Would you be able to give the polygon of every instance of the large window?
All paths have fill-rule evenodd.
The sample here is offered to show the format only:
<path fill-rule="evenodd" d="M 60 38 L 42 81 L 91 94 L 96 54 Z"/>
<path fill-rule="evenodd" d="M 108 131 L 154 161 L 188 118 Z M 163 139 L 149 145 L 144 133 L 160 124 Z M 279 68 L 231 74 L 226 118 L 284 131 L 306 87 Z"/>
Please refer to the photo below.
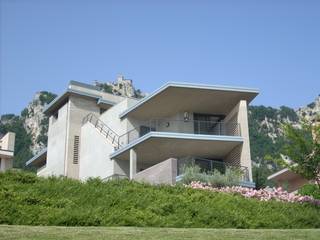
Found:
<path fill-rule="evenodd" d="M 211 135 L 218 134 L 221 126 L 221 120 L 224 119 L 224 116 L 222 115 L 202 114 L 194 113 L 194 133 L 197 134 L 207 134 Z"/>

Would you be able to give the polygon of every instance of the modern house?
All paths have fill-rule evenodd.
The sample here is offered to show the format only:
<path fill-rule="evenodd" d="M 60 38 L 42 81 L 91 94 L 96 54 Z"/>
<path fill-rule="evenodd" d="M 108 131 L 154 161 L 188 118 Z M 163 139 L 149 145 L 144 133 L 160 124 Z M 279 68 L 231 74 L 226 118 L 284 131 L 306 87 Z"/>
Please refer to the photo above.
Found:
<path fill-rule="evenodd" d="M 114 95 L 109 93 L 103 92 L 95 86 L 71 81 L 66 91 L 47 106 L 45 112 L 49 117 L 48 144 L 46 148 L 28 161 L 27 165 L 37 166 L 39 176 L 60 175 L 84 180 L 90 177 L 98 177 L 105 179 L 120 177 L 124 177 L 156 183 L 165 183 L 174 184 L 176 180 L 182 173 L 183 165 L 189 162 L 199 165 L 204 171 L 211 171 L 215 169 L 223 170 L 229 165 L 243 170 L 243 180 L 252 187 L 251 163 L 247 111 L 248 104 L 258 95 L 258 89 L 171 82 L 166 84 L 142 99 Z"/>
<path fill-rule="evenodd" d="M 13 167 L 14 148 L 15 144 L 15 133 L 11 132 L 9 132 L 4 135 L 5 136 L 0 136 L 0 171 L 4 171 L 9 169 Z"/>

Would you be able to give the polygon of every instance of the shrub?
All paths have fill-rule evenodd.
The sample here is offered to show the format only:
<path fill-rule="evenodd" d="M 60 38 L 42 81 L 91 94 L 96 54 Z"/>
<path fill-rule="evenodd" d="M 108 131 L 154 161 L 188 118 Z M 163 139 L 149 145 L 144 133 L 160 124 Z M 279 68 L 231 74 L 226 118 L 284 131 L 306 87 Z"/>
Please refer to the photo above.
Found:
<path fill-rule="evenodd" d="M 184 168 L 183 172 L 182 183 L 187 184 L 189 184 L 194 181 L 198 181 L 200 182 L 209 184 L 210 186 L 217 187 L 231 186 L 238 185 L 240 181 L 242 173 L 240 169 L 228 167 L 226 168 L 224 173 L 219 172 L 221 171 L 215 170 L 212 172 L 206 173 L 201 171 L 200 167 L 196 165 L 189 165 Z"/>
<path fill-rule="evenodd" d="M 181 185 L 177 186 L 155 186 L 124 180 L 112 180 L 105 182 L 95 179 L 85 182 L 59 177 L 41 178 L 29 173 L 21 172 L 6 172 L 0 174 L 0 224 L 86 226 L 143 226 L 166 227 L 193 227 L 228 228 L 320 228 L 320 207 L 309 204 L 291 203 L 272 201 L 265 202 L 254 199 L 245 198 L 240 195 L 187 188 Z"/>
<path fill-rule="evenodd" d="M 302 195 L 306 195 L 311 196 L 316 199 L 320 199 L 320 192 L 319 187 L 315 184 L 308 184 L 304 185 L 301 189 L 300 188 L 298 192 Z"/>
<path fill-rule="evenodd" d="M 227 187 L 217 188 L 209 186 L 205 183 L 197 182 L 191 182 L 191 184 L 185 186 L 195 189 L 209 190 L 209 191 L 229 193 L 234 193 L 239 194 L 247 198 L 253 198 L 257 199 L 261 201 L 268 201 L 273 200 L 285 202 L 300 203 L 308 203 L 320 206 L 320 200 L 314 198 L 310 196 L 305 196 L 298 194 L 293 193 L 289 193 L 281 188 L 275 188 L 271 189 L 269 188 L 256 190 L 251 188 L 244 187 L 238 186 Z"/>

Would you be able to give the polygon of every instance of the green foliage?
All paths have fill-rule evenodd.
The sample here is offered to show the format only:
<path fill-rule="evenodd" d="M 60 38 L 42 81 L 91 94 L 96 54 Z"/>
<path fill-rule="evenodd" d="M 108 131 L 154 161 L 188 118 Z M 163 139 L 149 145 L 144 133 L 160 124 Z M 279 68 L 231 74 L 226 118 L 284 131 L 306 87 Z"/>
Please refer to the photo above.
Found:
<path fill-rule="evenodd" d="M 299 117 L 298 116 L 294 110 L 294 109 L 284 106 L 281 106 L 280 109 L 280 117 L 283 118 L 288 118 L 290 121 L 297 122 L 299 121 Z"/>
<path fill-rule="evenodd" d="M 302 129 L 296 128 L 289 124 L 285 124 L 283 127 L 286 139 L 286 143 L 284 147 L 284 154 L 289 157 L 292 161 L 292 163 L 282 162 L 285 167 L 289 167 L 293 171 L 299 174 L 305 178 L 309 180 L 315 180 L 320 189 L 320 125 L 315 126 L 308 123 L 302 122 Z"/>
<path fill-rule="evenodd" d="M 267 187 L 267 186 L 272 187 L 274 186 L 274 183 L 266 179 L 274 172 L 274 171 L 268 168 L 269 167 L 265 164 L 262 164 L 258 166 L 253 166 L 252 169 L 253 181 L 255 182 L 257 190 L 258 189 L 259 189 Z"/>
<path fill-rule="evenodd" d="M 41 105 L 49 104 L 49 103 L 57 97 L 57 95 L 50 92 L 45 91 L 41 91 L 40 94 L 39 98 Z"/>
<path fill-rule="evenodd" d="M 28 110 L 29 109 L 25 108 L 21 111 L 21 117 L 26 118 L 28 117 L 29 113 L 28 114 Z"/>
<path fill-rule="evenodd" d="M 0 174 L 0 224 L 33 225 L 95 226 L 138 226 L 171 227 L 186 227 L 235 228 L 320 228 L 320 207 L 309 204 L 283 203 L 274 201 L 268 202 L 263 202 L 252 199 L 247 199 L 237 195 L 197 190 L 180 186 L 155 186 L 122 180 L 114 180 L 106 182 L 96 179 L 91 179 L 87 182 L 82 182 L 70 179 L 53 177 L 47 178 L 38 178 L 35 174 L 18 171 L 10 171 Z"/>
<path fill-rule="evenodd" d="M 314 108 L 316 104 L 314 103 L 316 102 L 313 102 L 309 104 L 306 106 L 309 108 Z"/>
<path fill-rule="evenodd" d="M 239 185 L 239 183 L 241 179 L 241 172 L 239 169 L 231 168 L 226 168 L 224 173 L 219 172 L 221 171 L 215 170 L 210 173 L 201 172 L 201 170 L 199 166 L 195 165 L 189 165 L 184 168 L 183 173 L 182 181 L 184 184 L 188 184 L 192 182 L 193 181 L 199 181 L 203 183 L 207 183 L 214 187 L 222 187 Z"/>
<path fill-rule="evenodd" d="M 100 88 L 100 90 L 107 93 L 111 93 L 112 95 L 113 91 L 113 88 L 110 84 L 106 83 L 97 83 L 97 84 L 96 86 Z"/>
<path fill-rule="evenodd" d="M 145 97 L 144 96 L 144 95 L 140 89 L 136 89 L 138 90 L 135 90 L 135 97 L 140 99 L 141 98 Z"/>
<path fill-rule="evenodd" d="M 284 144 L 284 139 L 282 135 L 279 131 L 281 128 L 281 123 L 278 119 L 278 116 L 285 118 L 287 117 L 292 120 L 297 117 L 291 113 L 293 110 L 282 106 L 280 110 L 274 108 L 262 106 L 250 106 L 248 119 L 249 123 L 250 144 L 251 152 L 251 157 L 254 161 L 258 162 L 265 157 L 263 156 L 269 155 L 274 158 L 278 158 L 282 148 Z M 274 128 L 274 132 L 277 136 L 274 140 L 268 135 L 271 133 L 270 129 L 266 128 L 265 125 L 261 125 L 261 122 L 265 120 L 267 117 L 271 123 L 272 122 Z M 289 112 L 289 115 L 284 114 Z M 292 116 L 289 117 L 290 113 Z"/>
<path fill-rule="evenodd" d="M 15 116 L 9 121 L 5 123 L 4 124 L 1 120 L 0 124 L 0 133 L 4 134 L 10 131 L 10 132 L 14 132 L 16 134 L 15 143 L 15 154 L 13 163 L 14 167 L 19 168 L 25 168 L 25 163 L 28 159 L 32 157 L 32 154 L 30 150 L 30 147 L 32 143 L 31 137 L 26 131 L 23 125 L 23 121 L 19 116 Z"/>
<path fill-rule="evenodd" d="M 11 120 L 11 119 L 15 118 L 15 115 L 13 114 L 3 114 L 5 115 L 1 115 L 1 120 L 2 122 Z"/>
<path fill-rule="evenodd" d="M 303 195 L 307 195 L 311 196 L 316 199 L 320 199 L 320 191 L 317 185 L 313 184 L 307 184 L 305 185 L 301 188 L 300 188 L 298 192 L 299 192 L 299 194 Z"/>

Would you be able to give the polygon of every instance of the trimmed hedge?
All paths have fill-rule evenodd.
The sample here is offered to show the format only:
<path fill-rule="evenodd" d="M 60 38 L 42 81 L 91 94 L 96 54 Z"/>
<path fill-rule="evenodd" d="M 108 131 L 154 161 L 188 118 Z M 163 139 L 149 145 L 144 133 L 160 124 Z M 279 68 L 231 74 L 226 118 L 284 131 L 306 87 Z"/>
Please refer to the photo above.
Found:
<path fill-rule="evenodd" d="M 198 227 L 227 228 L 320 228 L 320 208 L 309 204 L 285 203 L 273 201 L 269 202 L 263 202 L 252 199 L 246 199 L 241 196 L 197 190 L 180 186 L 154 186 L 123 180 L 103 182 L 98 179 L 91 179 L 85 183 L 75 180 L 63 178 L 39 178 L 32 173 L 8 171 L 0 174 L 0 224 L 43 225 L 88 226 L 144 226 L 167 227 Z"/>
<path fill-rule="evenodd" d="M 320 200 L 320 191 L 319 187 L 315 184 L 308 184 L 304 185 L 301 189 L 298 190 L 299 194 L 304 195 L 312 196 L 313 198 L 318 199 Z"/>

